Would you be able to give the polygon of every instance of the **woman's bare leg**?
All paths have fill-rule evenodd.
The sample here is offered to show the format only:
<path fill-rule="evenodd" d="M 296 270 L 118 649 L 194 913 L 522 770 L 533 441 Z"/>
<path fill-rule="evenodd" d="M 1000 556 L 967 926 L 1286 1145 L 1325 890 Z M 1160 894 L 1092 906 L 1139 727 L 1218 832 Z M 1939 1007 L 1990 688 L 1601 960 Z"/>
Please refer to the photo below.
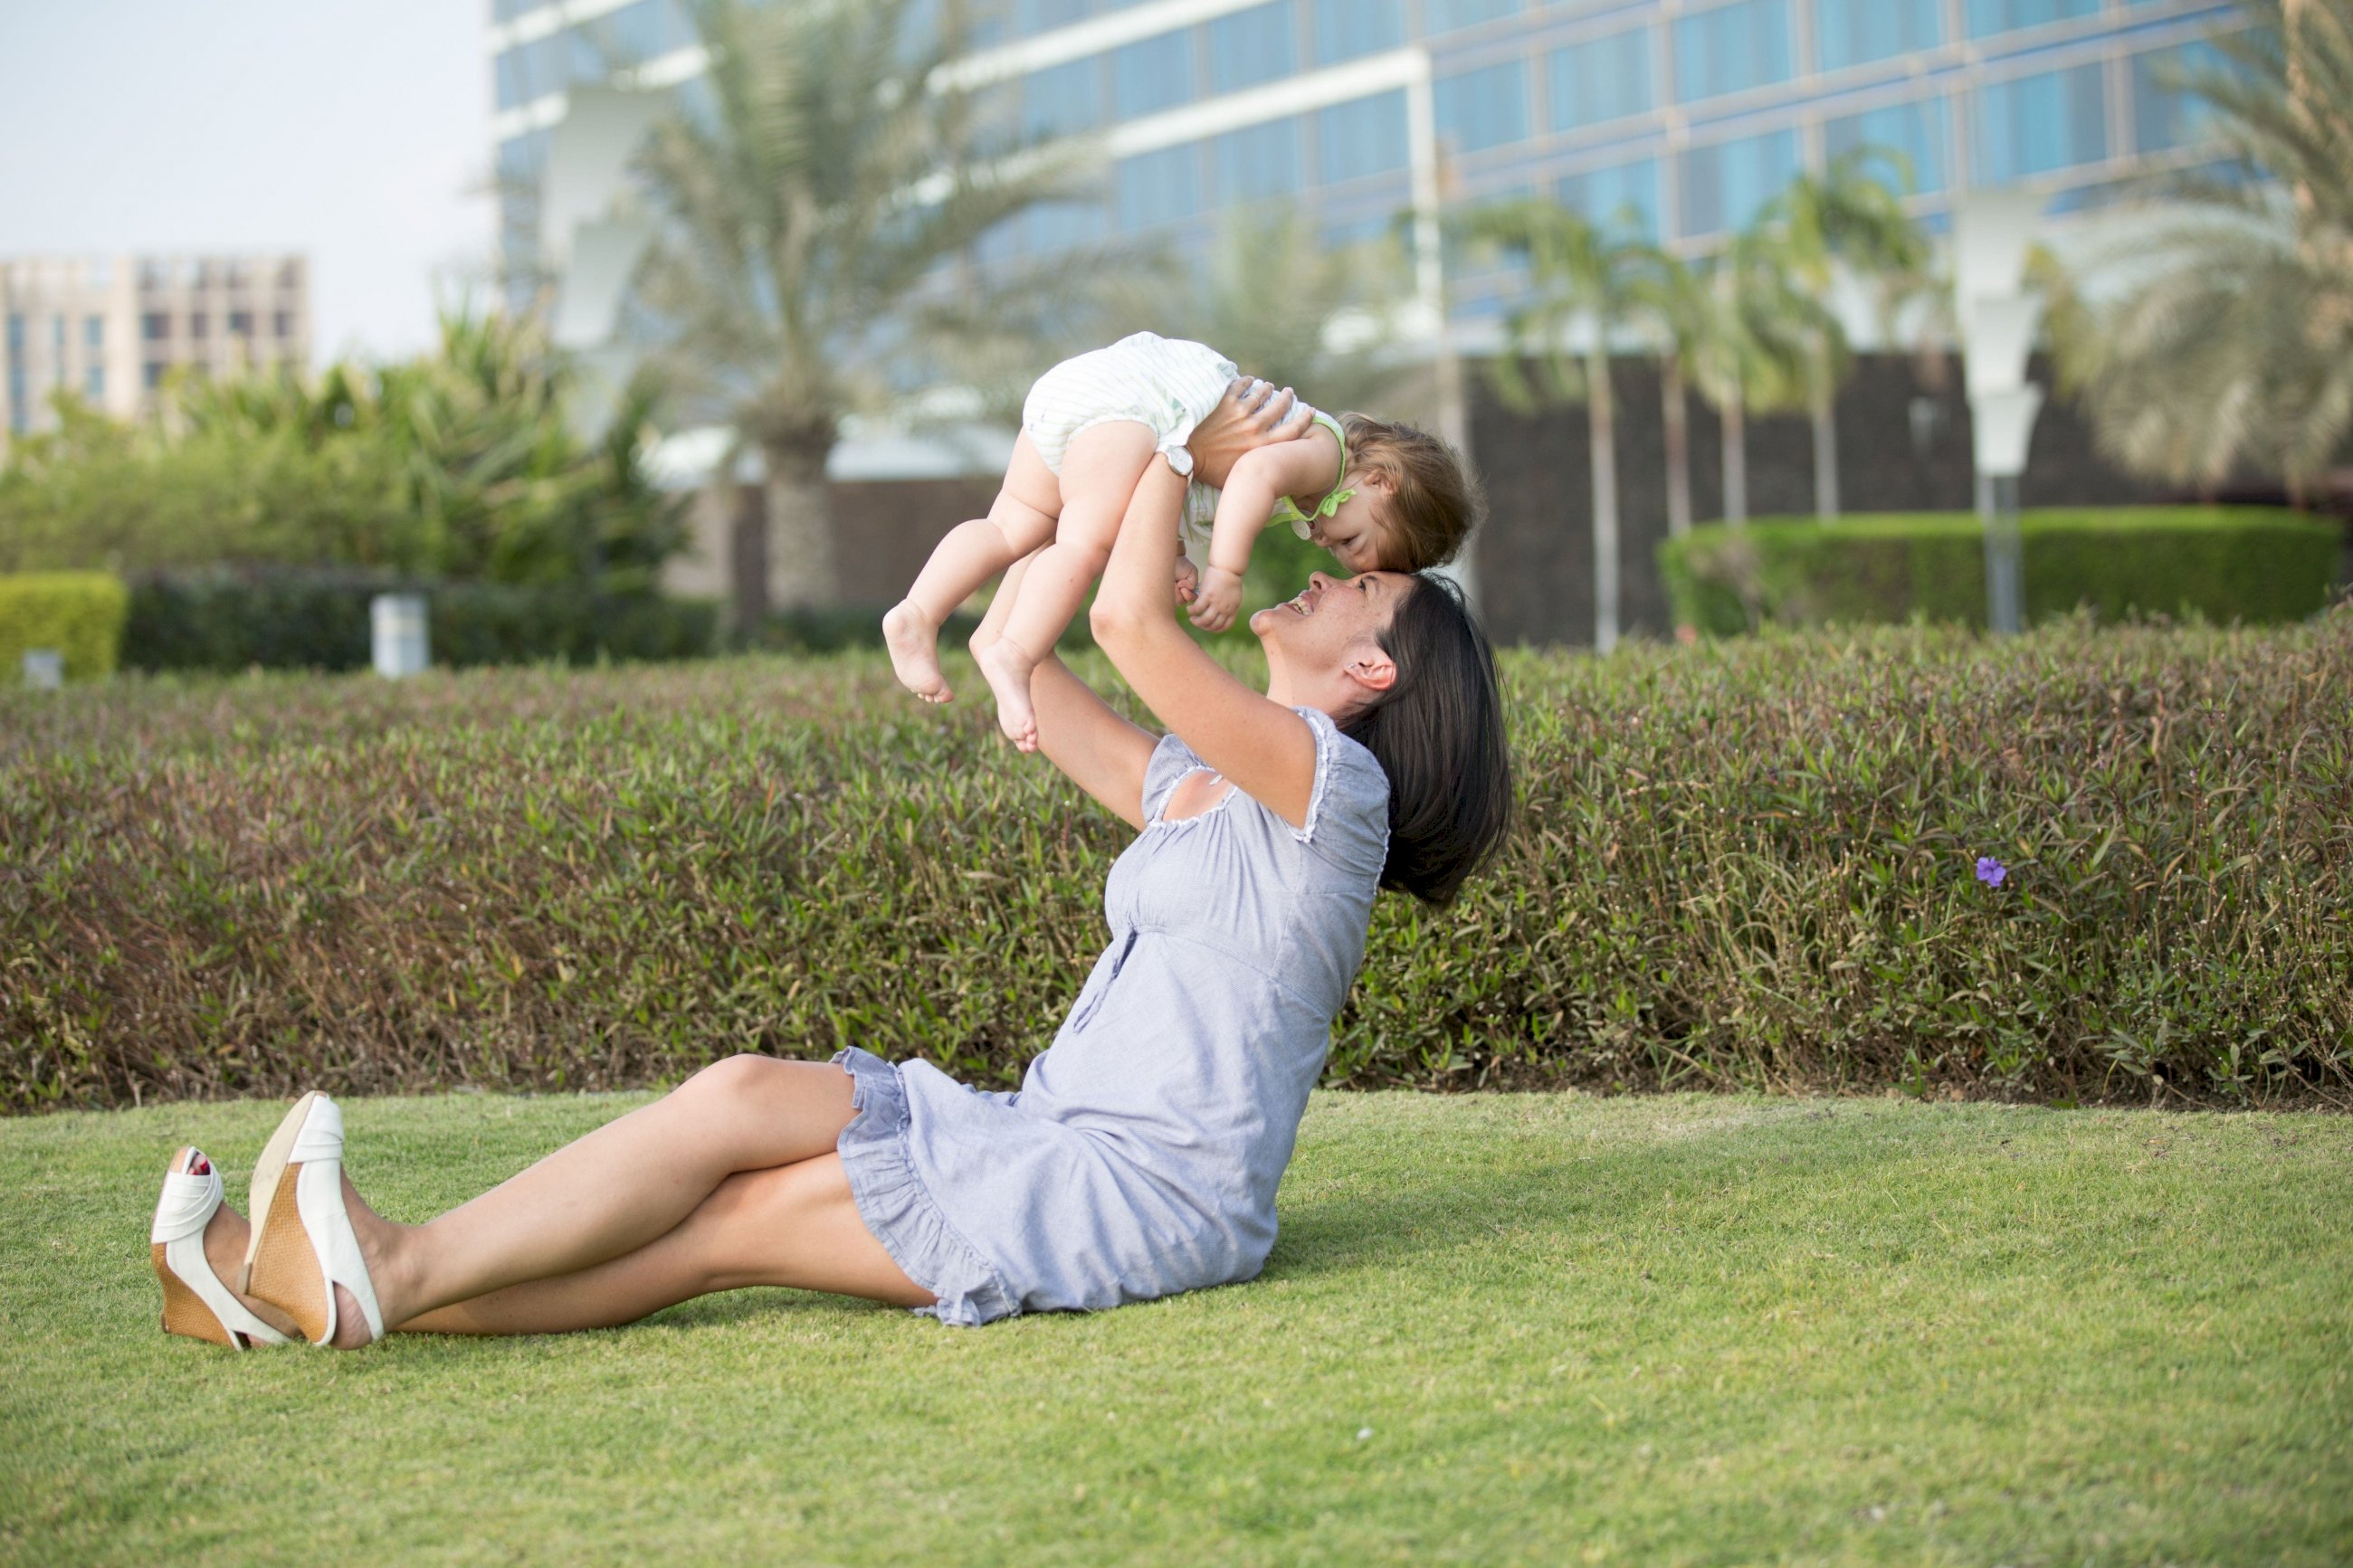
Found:
<path fill-rule="evenodd" d="M 639 1248 L 673 1230 L 733 1174 L 796 1163 L 828 1153 L 853 1113 L 851 1079 L 839 1067 L 741 1055 L 708 1068 L 663 1098 L 579 1139 L 490 1192 L 422 1226 L 396 1226 L 372 1213 L 345 1181 L 346 1202 L 386 1323 L 396 1323 L 528 1280 L 575 1273 Z M 346 1315 L 339 1306 L 339 1342 L 365 1337 L 355 1308 Z"/>
<path fill-rule="evenodd" d="M 680 1226 L 643 1247 L 573 1274 L 518 1284 L 410 1319 L 399 1325 L 402 1331 L 490 1334 L 559 1332 L 629 1323 L 670 1305 L 708 1293 L 764 1285 L 822 1290 L 906 1306 L 928 1305 L 934 1298 L 908 1278 L 864 1225 L 858 1213 L 839 1155 L 831 1154 L 774 1169 L 739 1173 L 727 1179 Z"/>
<path fill-rule="evenodd" d="M 883 616 L 883 633 L 896 674 L 903 685 L 926 701 L 945 702 L 951 695 L 940 670 L 936 645 L 939 628 L 952 610 L 986 583 L 1052 539 L 1061 501 L 1059 482 L 1025 432 L 1018 437 L 1002 488 L 987 517 L 959 523 L 936 545 L 905 598 Z"/>
<path fill-rule="evenodd" d="M 1138 482 L 1158 448 L 1153 428 L 1139 422 L 1120 420 L 1092 426 L 1071 440 L 1060 476 L 1061 510 L 1051 543 L 1033 557 L 1003 633 L 982 654 L 979 665 L 997 700 L 1001 729 L 1024 752 L 1037 750 L 1036 721 L 1029 693 L 1029 674 L 1053 647 L 1076 613 L 1090 585 L 1099 578 Z"/>
<path fill-rule="evenodd" d="M 680 1226 L 640 1248 L 574 1273 L 517 1284 L 392 1324 L 398 1331 L 475 1334 L 547 1333 L 621 1325 L 702 1294 L 765 1284 L 822 1290 L 906 1306 L 927 1305 L 934 1299 L 905 1275 L 861 1221 L 838 1153 L 728 1177 Z M 225 1204 L 207 1228 L 204 1244 L 216 1273 L 225 1282 L 237 1279 L 248 1243 L 248 1221 Z M 301 1331 L 279 1309 L 240 1293 L 238 1299 L 273 1326 L 299 1341 Z M 346 1293 L 344 1309 L 358 1310 Z"/>

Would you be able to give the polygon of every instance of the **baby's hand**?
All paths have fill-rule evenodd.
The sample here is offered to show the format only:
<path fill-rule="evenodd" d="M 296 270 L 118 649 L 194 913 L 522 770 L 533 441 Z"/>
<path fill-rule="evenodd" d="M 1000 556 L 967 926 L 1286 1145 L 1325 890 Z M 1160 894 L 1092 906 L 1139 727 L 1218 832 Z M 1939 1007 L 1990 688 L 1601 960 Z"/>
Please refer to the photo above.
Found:
<path fill-rule="evenodd" d="M 1202 574 L 1189 616 L 1192 624 L 1204 631 L 1219 634 L 1232 626 L 1240 603 L 1241 580 L 1238 574 L 1212 565 Z"/>
<path fill-rule="evenodd" d="M 1198 571 L 1190 560 L 1181 554 L 1176 558 L 1174 585 L 1176 600 L 1180 606 L 1194 602 L 1198 587 Z"/>

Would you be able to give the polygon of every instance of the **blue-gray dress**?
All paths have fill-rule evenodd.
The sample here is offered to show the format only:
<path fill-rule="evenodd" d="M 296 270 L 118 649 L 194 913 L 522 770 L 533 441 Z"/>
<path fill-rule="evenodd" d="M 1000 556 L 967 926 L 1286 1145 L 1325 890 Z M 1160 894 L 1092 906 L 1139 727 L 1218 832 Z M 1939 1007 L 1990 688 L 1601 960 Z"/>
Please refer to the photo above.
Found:
<path fill-rule="evenodd" d="M 1025 1310 L 1103 1308 L 1256 1276 L 1276 1238 L 1275 1194 L 1336 1016 L 1359 965 L 1388 841 L 1388 783 L 1376 759 L 1316 710 L 1301 708 L 1317 745 L 1307 823 L 1297 829 L 1238 789 L 1198 816 L 1169 822 L 1160 816 L 1178 780 L 1206 766 L 1177 736 L 1163 737 L 1147 767 L 1142 804 L 1147 826 L 1111 868 L 1104 896 L 1112 938 L 1052 1045 L 1030 1063 L 1019 1091 L 980 1092 L 918 1060 L 894 1065 L 854 1047 L 834 1058 L 854 1075 L 856 1113 L 837 1143 L 862 1219 L 909 1277 L 938 1298 L 929 1311 L 949 1324 L 971 1325 Z"/>

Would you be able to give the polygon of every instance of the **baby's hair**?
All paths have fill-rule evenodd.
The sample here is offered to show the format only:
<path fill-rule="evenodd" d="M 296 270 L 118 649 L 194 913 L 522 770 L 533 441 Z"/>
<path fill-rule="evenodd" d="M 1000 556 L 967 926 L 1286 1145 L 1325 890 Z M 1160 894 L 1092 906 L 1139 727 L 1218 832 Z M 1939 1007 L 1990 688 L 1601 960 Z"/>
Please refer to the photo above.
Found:
<path fill-rule="evenodd" d="M 1384 519 L 1400 557 L 1383 563 L 1394 571 L 1420 572 L 1453 560 L 1484 510 L 1484 497 L 1453 449 L 1438 437 L 1408 424 L 1386 422 L 1357 412 L 1343 415 L 1350 467 L 1379 470 L 1389 478 L 1393 486 Z"/>

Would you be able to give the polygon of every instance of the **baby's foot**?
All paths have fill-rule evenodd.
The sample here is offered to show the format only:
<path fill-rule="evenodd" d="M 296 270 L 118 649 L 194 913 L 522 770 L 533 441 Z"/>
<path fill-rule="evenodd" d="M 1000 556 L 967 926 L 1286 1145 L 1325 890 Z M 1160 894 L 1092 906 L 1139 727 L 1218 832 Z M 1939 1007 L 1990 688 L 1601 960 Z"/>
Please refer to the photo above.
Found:
<path fill-rule="evenodd" d="M 911 692 L 927 702 L 943 703 L 949 700 L 952 693 L 944 678 L 937 656 L 937 626 L 911 601 L 903 601 L 886 614 L 881 626 L 896 677 Z"/>
<path fill-rule="evenodd" d="M 1008 638 L 1001 637 L 977 656 L 977 663 L 997 700 L 1000 727 L 1020 752 L 1034 752 L 1038 745 L 1036 721 L 1029 697 L 1029 679 L 1036 662 Z"/>

